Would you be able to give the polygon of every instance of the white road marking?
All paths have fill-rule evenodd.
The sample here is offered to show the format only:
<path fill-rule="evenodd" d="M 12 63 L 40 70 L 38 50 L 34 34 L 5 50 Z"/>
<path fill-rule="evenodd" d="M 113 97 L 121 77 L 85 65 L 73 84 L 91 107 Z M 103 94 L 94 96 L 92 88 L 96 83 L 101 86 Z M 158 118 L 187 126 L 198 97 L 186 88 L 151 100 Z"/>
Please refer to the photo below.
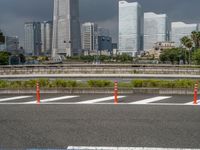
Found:
<path fill-rule="evenodd" d="M 78 102 L 76 103 L 80 104 L 90 104 L 102 102 L 107 101 L 114 100 L 114 96 L 112 96 L 108 97 L 102 98 L 90 100 Z M 118 99 L 124 98 L 127 96 L 118 96 Z"/>
<path fill-rule="evenodd" d="M 16 96 L 18 97 L 13 97 L 0 99 L 0 102 L 3 102 L 16 100 L 28 98 L 33 97 L 31 96 Z"/>
<path fill-rule="evenodd" d="M 128 104 L 146 104 L 154 102 L 163 100 L 171 98 L 171 96 L 158 96 L 160 97 L 156 97 L 142 100 L 130 103 Z"/>
<path fill-rule="evenodd" d="M 179 148 L 155 148 L 139 147 L 87 147 L 81 146 L 77 147 L 73 146 L 70 146 L 66 149 L 69 150 L 197 150 L 199 149 L 195 149 Z"/>
<path fill-rule="evenodd" d="M 41 100 L 41 103 L 51 102 L 56 101 L 60 101 L 61 100 L 75 98 L 80 96 L 62 96 L 64 97 L 60 97 L 45 99 Z M 32 104 L 37 103 L 36 100 L 35 101 L 25 102 L 25 104 Z"/>
<path fill-rule="evenodd" d="M 145 105 L 148 106 L 200 106 L 200 105 L 196 105 L 192 104 L 185 105 L 184 103 L 154 103 L 142 104 L 138 104 L 122 103 L 118 103 L 117 105 L 125 105 L 129 106 L 127 105 L 131 106 L 129 105 L 136 106 L 136 105 L 141 106 Z M 48 103 L 41 103 L 41 105 L 115 105 L 117 104 L 111 103 L 87 103 L 89 104 L 84 103 L 80 104 L 82 103 L 70 102 L 52 102 Z M 38 103 L 33 102 L 35 103 L 27 103 L 21 102 L 18 102 L 14 103 L 0 103 L 0 105 L 34 105 Z"/>
<path fill-rule="evenodd" d="M 194 105 L 193 102 L 194 104 L 193 100 L 192 102 L 186 103 L 184 104 L 187 105 Z M 197 101 L 198 105 L 200 104 L 200 100 Z"/>

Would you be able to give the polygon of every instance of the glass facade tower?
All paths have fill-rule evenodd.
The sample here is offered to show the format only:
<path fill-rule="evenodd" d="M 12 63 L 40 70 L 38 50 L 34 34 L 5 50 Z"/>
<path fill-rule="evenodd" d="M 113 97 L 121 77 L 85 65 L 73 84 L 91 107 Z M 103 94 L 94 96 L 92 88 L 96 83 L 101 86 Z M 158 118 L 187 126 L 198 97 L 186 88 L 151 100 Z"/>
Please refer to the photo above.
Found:
<path fill-rule="evenodd" d="M 42 42 L 41 48 L 41 52 L 43 55 L 47 55 L 51 54 L 52 48 L 52 30 L 53 26 L 51 21 L 46 21 L 48 22 L 42 22 L 41 25 L 41 44 Z"/>
<path fill-rule="evenodd" d="M 186 36 L 190 36 L 191 34 L 191 32 L 199 30 L 198 29 L 198 25 L 196 24 L 187 24 L 183 22 L 172 22 L 171 25 L 171 41 L 175 42 L 175 46 L 177 46 L 177 47 L 181 45 L 181 42 L 180 41 L 182 37 Z"/>
<path fill-rule="evenodd" d="M 53 48 L 52 57 L 56 57 L 61 55 L 68 56 L 73 56 L 78 55 L 80 54 L 81 44 L 80 24 L 79 19 L 79 0 L 54 0 L 54 9 L 53 28 L 53 41 L 52 45 Z"/>
<path fill-rule="evenodd" d="M 119 1 L 119 54 L 126 53 L 133 56 L 134 56 L 143 49 L 143 30 L 144 16 L 143 11 L 139 3 L 135 2 L 129 3 L 126 1 Z"/>
<path fill-rule="evenodd" d="M 27 55 L 37 56 L 40 55 L 41 49 L 41 26 L 40 22 L 27 22 L 24 27 L 25 33 L 25 40 L 24 47 L 26 56 Z"/>
<path fill-rule="evenodd" d="M 170 26 L 167 15 L 165 14 L 156 14 L 152 12 L 146 12 L 148 13 L 144 13 L 144 49 L 145 51 L 150 50 L 152 49 L 155 43 L 160 42 L 164 42 L 169 40 L 169 36 Z"/>

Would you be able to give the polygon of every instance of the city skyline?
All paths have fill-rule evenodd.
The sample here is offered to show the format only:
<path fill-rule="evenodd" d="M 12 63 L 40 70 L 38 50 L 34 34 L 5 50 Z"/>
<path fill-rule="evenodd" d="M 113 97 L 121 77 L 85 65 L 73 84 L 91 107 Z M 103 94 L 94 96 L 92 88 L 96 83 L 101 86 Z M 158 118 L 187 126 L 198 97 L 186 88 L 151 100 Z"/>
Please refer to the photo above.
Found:
<path fill-rule="evenodd" d="M 0 27 L 5 31 L 6 29 L 6 34 L 14 36 L 19 36 L 20 40 L 24 39 L 23 34 L 23 23 L 30 21 L 39 21 L 52 20 L 53 13 L 52 12 L 53 4 L 53 0 L 48 0 L 40 1 L 40 5 L 35 5 L 39 2 L 36 0 L 19 0 L 18 4 L 11 2 L 14 0 L 2 0 L 0 8 L 1 13 L 0 14 Z M 118 21 L 117 16 L 117 12 L 118 2 L 115 0 L 108 0 L 110 1 L 102 0 L 80 0 L 80 9 L 81 23 L 88 21 L 95 22 L 101 26 L 110 29 L 111 35 L 116 43 L 117 39 L 118 40 L 117 36 L 118 30 L 116 25 L 115 25 Z M 169 17 L 171 21 L 182 21 L 188 23 L 200 23 L 200 17 L 194 12 L 198 10 L 198 4 L 200 4 L 199 0 L 193 0 L 189 2 L 185 0 L 178 0 L 168 0 L 167 2 L 163 0 L 151 0 L 147 2 L 144 0 L 137 0 L 143 6 L 144 12 L 151 11 L 158 13 L 166 13 Z M 194 8 L 189 12 L 185 13 L 185 9 L 191 8 L 192 7 Z M 104 11 L 102 13 L 101 8 L 104 7 Z M 132 2 L 134 0 L 128 0 L 128 2 Z M 24 6 L 25 4 L 26 8 L 20 6 Z M 46 4 L 48 1 L 48 5 Z M 90 4 L 88 8 L 89 2 Z M 92 14 L 89 12 L 93 12 Z"/>

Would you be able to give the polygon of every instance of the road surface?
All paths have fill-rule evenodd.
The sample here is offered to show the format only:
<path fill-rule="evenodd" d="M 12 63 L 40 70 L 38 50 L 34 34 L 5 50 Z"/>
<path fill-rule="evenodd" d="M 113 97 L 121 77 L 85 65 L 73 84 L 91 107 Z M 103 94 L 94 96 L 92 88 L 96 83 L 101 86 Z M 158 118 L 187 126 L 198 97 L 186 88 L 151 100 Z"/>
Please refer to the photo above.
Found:
<path fill-rule="evenodd" d="M 146 147 L 150 148 L 154 147 L 159 148 L 200 148 L 200 105 L 194 106 L 192 103 L 192 96 L 148 95 L 119 95 L 119 105 L 114 105 L 114 99 L 112 95 L 79 95 L 51 94 L 41 95 L 41 105 L 37 105 L 35 101 L 35 95 L 28 95 L 0 95 L 0 148 L 35 148 L 68 149 L 72 146 L 113 147 Z"/>

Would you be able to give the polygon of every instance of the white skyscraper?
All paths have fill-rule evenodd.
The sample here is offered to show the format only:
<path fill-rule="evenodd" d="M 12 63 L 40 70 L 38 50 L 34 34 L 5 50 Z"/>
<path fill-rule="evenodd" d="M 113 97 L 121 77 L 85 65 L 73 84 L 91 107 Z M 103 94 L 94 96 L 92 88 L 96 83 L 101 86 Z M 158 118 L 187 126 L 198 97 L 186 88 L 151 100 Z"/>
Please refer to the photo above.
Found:
<path fill-rule="evenodd" d="M 171 41 L 175 42 L 175 43 L 176 46 L 180 46 L 181 44 L 180 40 L 181 40 L 182 37 L 191 35 L 191 32 L 199 30 L 198 29 L 198 25 L 196 24 L 187 24 L 183 22 L 172 22 L 171 25 Z"/>
<path fill-rule="evenodd" d="M 126 53 L 130 55 L 135 56 L 139 51 L 143 50 L 143 31 L 144 15 L 141 7 L 139 3 L 135 2 L 129 3 L 126 1 L 119 1 L 119 51 L 122 55 L 122 53 Z"/>
<path fill-rule="evenodd" d="M 98 48 L 98 28 L 97 24 L 89 22 L 87 22 L 83 24 L 82 25 L 81 31 L 82 35 L 82 49 L 85 50 L 89 50 L 89 51 L 93 50 L 97 50 Z"/>
<path fill-rule="evenodd" d="M 164 42 L 169 40 L 169 36 L 170 26 L 167 15 L 165 14 L 156 14 L 152 12 L 147 12 L 149 13 L 144 13 L 144 51 L 152 49 L 155 43 L 160 42 Z"/>
<path fill-rule="evenodd" d="M 43 55 L 47 55 L 51 54 L 52 50 L 52 30 L 53 26 L 51 21 L 46 21 L 48 22 L 42 22 L 41 25 L 41 44 L 42 42 L 41 48 L 41 52 Z"/>
<path fill-rule="evenodd" d="M 80 54 L 81 44 L 80 24 L 79 21 L 79 0 L 54 0 L 54 9 L 53 28 L 53 48 L 52 57 L 54 58 L 62 55 L 65 56 L 75 56 Z"/>
<path fill-rule="evenodd" d="M 24 24 L 25 38 L 24 45 L 25 53 L 26 55 L 39 56 L 41 52 L 41 26 L 40 22 L 28 22 Z"/>

